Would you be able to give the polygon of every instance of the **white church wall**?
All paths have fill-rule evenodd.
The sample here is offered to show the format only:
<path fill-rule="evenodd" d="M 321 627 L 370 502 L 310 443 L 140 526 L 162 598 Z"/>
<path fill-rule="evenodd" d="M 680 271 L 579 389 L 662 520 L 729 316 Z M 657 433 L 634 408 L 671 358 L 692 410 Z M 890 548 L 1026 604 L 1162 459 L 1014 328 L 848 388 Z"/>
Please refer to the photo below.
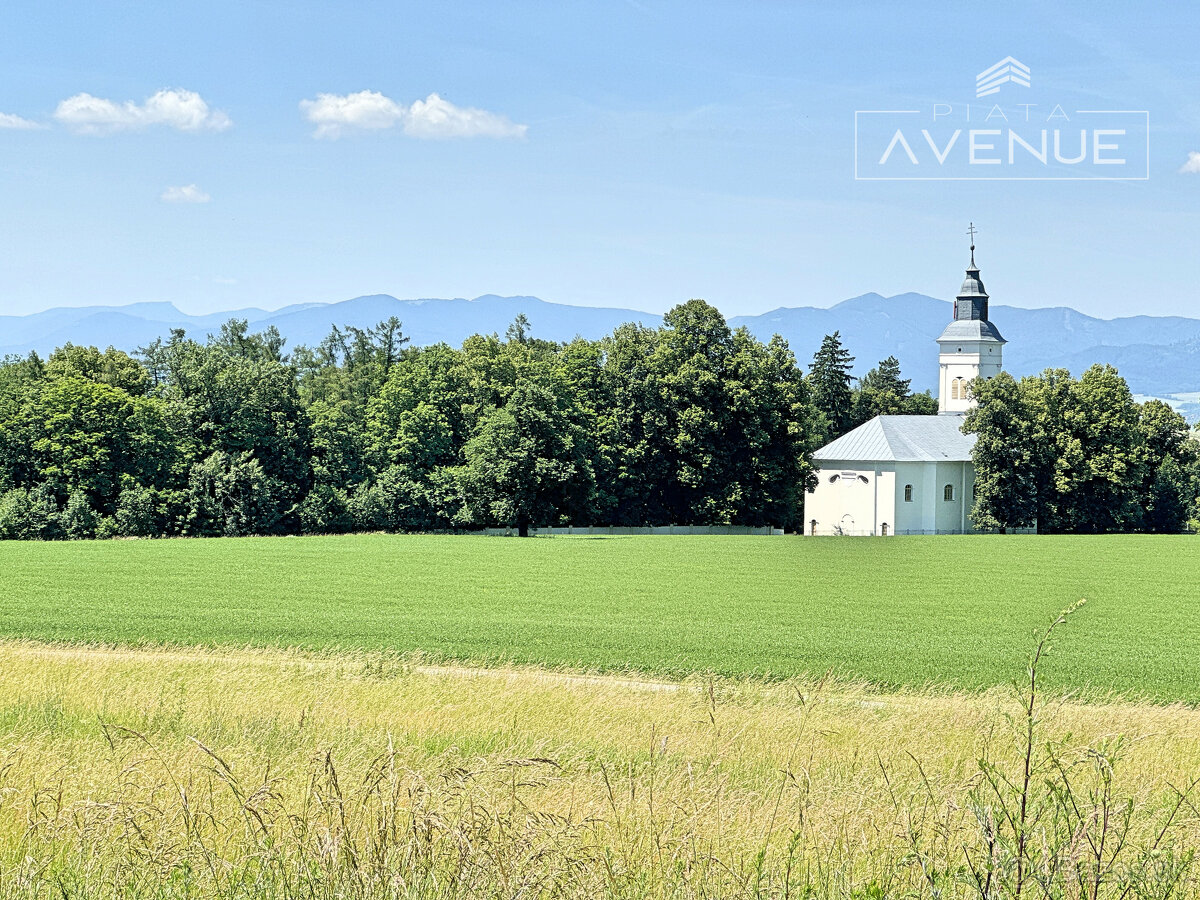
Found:
<path fill-rule="evenodd" d="M 883 465 L 875 469 L 875 483 L 877 494 L 877 506 L 875 524 L 875 534 L 884 534 L 883 526 L 886 525 L 886 534 L 894 536 L 896 527 L 896 474 L 893 466 Z"/>
<path fill-rule="evenodd" d="M 804 512 L 804 533 L 815 535 L 832 533 L 832 522 L 841 515 L 838 505 L 840 501 L 840 495 L 836 489 L 836 485 L 828 483 L 830 475 L 838 470 L 832 467 L 816 469 L 817 485 L 805 495 Z"/>
<path fill-rule="evenodd" d="M 805 533 L 821 535 L 870 535 L 879 533 L 879 523 L 888 522 L 890 532 L 894 531 L 895 501 L 895 472 L 876 467 L 864 468 L 860 462 L 823 460 L 817 473 L 818 481 L 817 487 L 805 497 Z"/>
<path fill-rule="evenodd" d="M 934 494 L 936 501 L 936 531 L 944 533 L 965 533 L 970 527 L 967 504 L 973 485 L 973 472 L 969 462 L 937 463 L 937 481 Z M 945 491 L 947 484 L 953 487 L 953 500 L 945 501 Z"/>
<path fill-rule="evenodd" d="M 918 533 L 931 530 L 935 527 L 932 516 L 933 506 L 927 502 L 926 494 L 930 489 L 926 483 L 925 471 L 928 464 L 911 462 L 897 462 L 896 466 L 895 481 L 895 528 L 898 533 Z M 905 485 L 911 485 L 911 500 L 905 501 Z M 926 516 L 927 508 L 930 515 Z"/>
<path fill-rule="evenodd" d="M 919 533 L 936 533 L 937 525 L 938 499 L 938 492 L 939 480 L 937 476 L 937 464 L 933 462 L 925 462 L 920 464 L 922 473 L 921 514 L 921 528 Z"/>
<path fill-rule="evenodd" d="M 965 532 L 971 532 L 969 516 L 970 506 L 973 501 L 973 467 L 967 462 L 900 462 L 895 464 L 894 487 L 895 534 L 963 533 L 965 513 Z M 954 485 L 954 500 L 944 500 L 946 483 Z M 912 486 L 911 501 L 904 500 L 906 484 Z"/>
<path fill-rule="evenodd" d="M 857 461 L 827 461 L 822 461 L 817 488 L 806 496 L 804 520 L 805 534 L 862 536 L 881 535 L 885 523 L 888 535 L 972 533 L 969 515 L 973 497 L 974 473 L 970 462 L 909 462 L 887 463 L 867 468 Z M 953 500 L 945 500 L 945 486 L 953 485 Z M 904 501 L 906 485 L 912 485 L 912 501 Z"/>
<path fill-rule="evenodd" d="M 936 507 L 935 529 L 940 532 L 951 532 L 961 530 L 962 525 L 961 514 L 961 493 L 963 488 L 961 464 L 937 464 L 937 479 L 934 492 Z M 944 492 L 948 486 L 952 490 L 953 500 L 945 501 Z"/>

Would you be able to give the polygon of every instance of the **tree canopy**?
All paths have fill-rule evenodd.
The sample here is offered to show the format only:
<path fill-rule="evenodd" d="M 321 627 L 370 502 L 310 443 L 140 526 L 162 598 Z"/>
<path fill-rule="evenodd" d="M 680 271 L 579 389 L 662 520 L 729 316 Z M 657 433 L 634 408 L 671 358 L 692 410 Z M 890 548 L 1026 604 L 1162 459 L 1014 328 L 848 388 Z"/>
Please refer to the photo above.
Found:
<path fill-rule="evenodd" d="M 37 355 L 0 361 L 0 539 L 455 530 L 494 526 L 728 524 L 800 528 L 806 491 L 815 484 L 813 450 L 874 416 L 935 414 L 938 404 L 928 393 L 914 393 L 893 356 L 854 380 L 853 358 L 837 333 L 826 336 L 806 375 L 781 337 L 763 343 L 700 299 L 670 309 L 658 329 L 628 323 L 598 341 L 550 342 L 537 338 L 536 325 L 521 315 L 503 335 L 474 335 L 461 344 L 412 347 L 394 317 L 371 328 L 335 328 L 316 346 L 287 351 L 282 335 L 233 319 L 202 341 L 177 330 L 134 354 L 66 344 L 43 361 Z M 1137 404 L 1115 369 L 1094 366 L 1077 379 L 1058 369 L 1018 381 L 1005 374 L 973 386 L 980 405 L 965 420 L 977 438 L 974 522 L 985 529 L 1038 525 L 1046 531 L 1180 531 L 1196 516 L 1200 455 L 1184 420 L 1163 402 Z"/>
<path fill-rule="evenodd" d="M 978 435 L 973 453 L 976 476 L 973 522 L 982 529 L 1002 529 L 1035 526 L 1044 533 L 1070 532 L 1182 531 L 1196 514 L 1200 450 L 1183 417 L 1159 400 L 1136 404 L 1128 386 L 1112 366 L 1094 365 L 1076 380 L 1065 370 L 1053 369 L 1015 381 L 1007 372 L 988 380 L 976 380 L 971 387 L 979 404 L 967 413 L 964 430 Z"/>
<path fill-rule="evenodd" d="M 135 354 L 66 345 L 43 362 L 34 355 L 0 364 L 0 537 L 46 537 L 273 534 L 381 529 L 404 531 L 560 524 L 792 524 L 801 522 L 804 493 L 812 478 L 811 453 L 824 437 L 810 387 L 784 340 L 762 343 L 701 300 L 692 300 L 671 310 L 658 330 L 627 324 L 600 341 L 548 342 L 537 338 L 535 325 L 521 315 L 504 335 L 474 335 L 460 346 L 411 347 L 395 318 L 368 329 L 335 327 L 321 344 L 289 352 L 277 331 L 253 332 L 245 321 L 233 320 L 202 342 L 176 330 Z"/>

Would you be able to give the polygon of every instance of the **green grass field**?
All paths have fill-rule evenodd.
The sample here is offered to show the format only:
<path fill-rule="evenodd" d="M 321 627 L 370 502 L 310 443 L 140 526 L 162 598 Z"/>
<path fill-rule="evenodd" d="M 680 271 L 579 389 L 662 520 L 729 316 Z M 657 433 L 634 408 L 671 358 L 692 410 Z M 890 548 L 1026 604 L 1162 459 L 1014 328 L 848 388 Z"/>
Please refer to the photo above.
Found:
<path fill-rule="evenodd" d="M 670 537 L 517 539 L 374 535 L 342 537 L 0 544 L 0 637 L 123 644 L 254 645 L 423 651 L 442 658 L 679 675 L 704 670 L 726 675 L 788 676 L 832 670 L 839 676 L 886 686 L 984 688 L 1019 676 L 1034 631 L 1079 597 L 1089 601 L 1061 633 L 1044 675 L 1053 687 L 1200 702 L 1200 543 L 1194 537 L 948 537 L 881 540 L 727 537 Z"/>

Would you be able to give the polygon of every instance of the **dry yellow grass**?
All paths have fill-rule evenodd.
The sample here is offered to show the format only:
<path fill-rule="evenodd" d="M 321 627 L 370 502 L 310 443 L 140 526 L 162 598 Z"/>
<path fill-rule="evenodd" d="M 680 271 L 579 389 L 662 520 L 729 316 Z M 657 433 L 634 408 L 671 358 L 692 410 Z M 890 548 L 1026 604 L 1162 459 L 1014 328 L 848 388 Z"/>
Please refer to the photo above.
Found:
<path fill-rule="evenodd" d="M 885 695 L 842 684 L 695 681 L 680 685 L 530 671 L 427 668 L 396 656 L 255 650 L 211 652 L 104 649 L 0 642 L 0 895 L 57 897 L 716 896 L 982 896 L 980 858 L 996 869 L 996 894 L 1013 879 L 1012 863 L 980 822 L 1003 816 L 1001 795 L 982 814 L 988 758 L 1006 774 L 1021 771 L 1020 707 L 1010 693 Z M 1133 803 L 1123 854 L 1097 885 L 1097 896 L 1153 896 L 1173 880 L 1177 896 L 1197 896 L 1185 854 L 1200 843 L 1194 799 L 1177 797 L 1200 771 L 1200 712 L 1190 708 L 1118 702 L 1082 704 L 1060 699 L 1041 707 L 1039 733 L 1053 749 L 1036 753 L 1037 778 L 1053 782 L 1056 758 L 1082 809 L 1058 845 L 1049 831 L 1064 802 L 1046 789 L 1034 798 L 1044 816 L 1027 839 L 1042 849 L 1049 896 L 1089 896 L 1088 830 Z M 1119 734 L 1126 740 L 1103 804 L 1107 764 L 1088 749 L 1110 746 Z"/>

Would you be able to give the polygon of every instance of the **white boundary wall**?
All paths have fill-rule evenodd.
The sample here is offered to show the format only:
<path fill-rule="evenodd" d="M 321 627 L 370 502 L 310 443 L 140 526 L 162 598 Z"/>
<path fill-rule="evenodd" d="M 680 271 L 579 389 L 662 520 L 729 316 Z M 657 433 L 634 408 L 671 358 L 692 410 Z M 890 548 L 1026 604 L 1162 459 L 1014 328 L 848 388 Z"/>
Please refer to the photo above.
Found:
<path fill-rule="evenodd" d="M 556 527 L 529 528 L 529 536 L 611 536 L 651 535 L 784 535 L 784 530 L 779 528 L 724 525 L 704 526 L 673 525 L 669 526 L 625 527 L 614 526 Z M 484 534 L 490 536 L 517 536 L 517 528 L 486 528 Z"/>

